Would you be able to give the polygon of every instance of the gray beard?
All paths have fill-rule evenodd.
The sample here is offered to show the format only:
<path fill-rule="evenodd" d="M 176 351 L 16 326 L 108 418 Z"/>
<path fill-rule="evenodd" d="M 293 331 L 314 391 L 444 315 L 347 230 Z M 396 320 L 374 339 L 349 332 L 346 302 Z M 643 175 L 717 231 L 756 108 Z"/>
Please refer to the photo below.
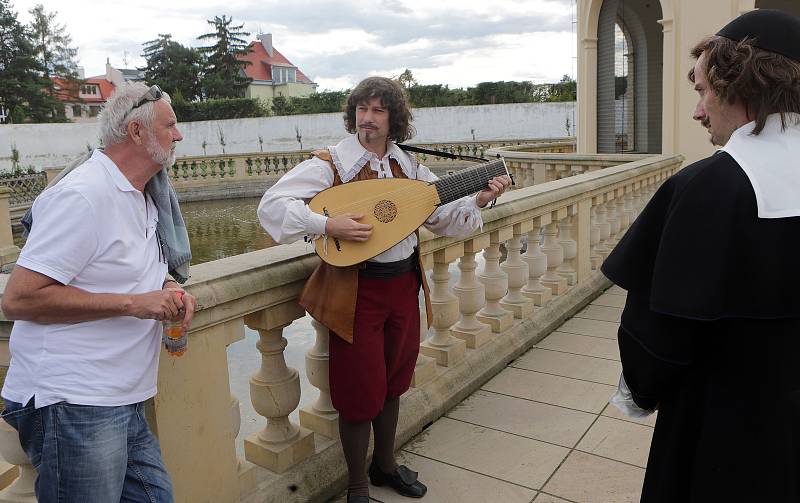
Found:
<path fill-rule="evenodd" d="M 155 140 L 154 138 L 150 138 L 145 142 L 146 151 L 153 161 L 163 167 L 170 167 L 175 163 L 176 155 L 174 149 L 162 149 Z"/>

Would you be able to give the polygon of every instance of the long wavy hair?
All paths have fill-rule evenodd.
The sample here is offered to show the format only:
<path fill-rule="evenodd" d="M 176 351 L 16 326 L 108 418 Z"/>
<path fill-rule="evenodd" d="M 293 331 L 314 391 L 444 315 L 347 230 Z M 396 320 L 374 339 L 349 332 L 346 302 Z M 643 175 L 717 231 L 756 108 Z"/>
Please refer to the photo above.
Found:
<path fill-rule="evenodd" d="M 754 135 L 758 135 L 764 128 L 768 115 L 780 112 L 783 129 L 786 129 L 786 113 L 800 113 L 800 63 L 782 55 L 755 47 L 752 39 L 746 38 L 738 42 L 724 37 L 712 36 L 702 41 L 691 50 L 691 56 L 697 60 L 702 54 L 706 55 L 706 76 L 712 91 L 721 99 L 732 105 L 737 99 L 746 105 L 749 116 L 755 119 Z M 689 81 L 695 82 L 694 68 L 689 73 Z"/>
<path fill-rule="evenodd" d="M 388 138 L 395 142 L 403 142 L 413 137 L 416 132 L 411 123 L 413 118 L 405 91 L 398 82 L 384 77 L 370 77 L 360 82 L 349 95 L 344 107 L 344 116 L 345 128 L 350 133 L 357 132 L 356 113 L 356 108 L 359 104 L 368 102 L 375 97 L 380 98 L 382 105 L 388 109 L 390 125 Z"/>

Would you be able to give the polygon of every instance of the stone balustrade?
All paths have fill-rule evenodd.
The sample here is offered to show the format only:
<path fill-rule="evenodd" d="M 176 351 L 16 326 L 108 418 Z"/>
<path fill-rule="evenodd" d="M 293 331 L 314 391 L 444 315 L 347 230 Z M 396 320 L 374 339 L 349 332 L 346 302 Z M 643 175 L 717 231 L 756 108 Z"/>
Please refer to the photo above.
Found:
<path fill-rule="evenodd" d="M 287 365 L 285 328 L 306 316 L 296 298 L 318 260 L 309 244 L 298 242 L 206 263 L 194 268 L 187 288 L 198 300 L 199 307 L 190 335 L 189 350 L 181 359 L 161 355 L 158 394 L 147 406 L 148 419 L 160 442 L 179 502 L 279 502 L 321 500 L 341 490 L 346 470 L 337 439 L 337 415 L 331 404 L 328 382 L 328 330 L 314 322 L 315 343 L 306 355 L 304 370 Z M 433 327 L 423 337 L 412 389 L 403 396 L 398 431 L 398 446 L 448 410 L 598 294 L 608 283 L 597 268 L 658 186 L 681 166 L 681 156 L 593 156 L 498 150 L 513 168 L 518 179 L 529 180 L 501 197 L 494 208 L 483 210 L 484 228 L 465 238 L 439 237 L 422 228 L 420 249 L 425 267 L 431 275 Z M 250 401 L 261 418 L 258 431 L 237 439 L 241 424 L 237 397 L 232 397 L 226 347 L 244 338 L 246 325 L 257 332 L 261 365 L 250 377 Z M 23 501 L 31 483 L 29 475 L 3 494 L 7 501 Z M 313 405 L 301 407 L 301 371 L 316 390 Z M 19 458 L 12 455 L 6 461 L 20 464 L 20 473 L 30 473 Z M 500 244 L 508 250 L 507 259 L 501 263 Z M 13 436 L 0 436 L 0 444 L 13 443 Z M 460 272 L 457 283 L 450 287 L 451 275 Z M 243 447 L 244 459 L 237 456 L 237 446 Z M 299 407 L 299 422 L 291 417 Z M 0 453 L 15 452 L 12 445 Z"/>
<path fill-rule="evenodd" d="M 273 152 L 221 155 L 179 158 L 169 170 L 170 176 L 177 187 L 228 181 L 242 181 L 258 179 L 278 178 L 299 163 L 311 156 L 311 150 L 305 151 Z M 529 152 L 568 152 L 574 150 L 576 140 L 568 138 L 563 140 L 541 139 L 507 140 L 441 143 L 431 144 L 413 144 L 417 146 L 462 155 L 483 157 L 493 149 L 506 146 L 515 146 Z M 420 161 L 430 165 L 449 164 L 459 161 L 422 154 L 418 154 Z"/>

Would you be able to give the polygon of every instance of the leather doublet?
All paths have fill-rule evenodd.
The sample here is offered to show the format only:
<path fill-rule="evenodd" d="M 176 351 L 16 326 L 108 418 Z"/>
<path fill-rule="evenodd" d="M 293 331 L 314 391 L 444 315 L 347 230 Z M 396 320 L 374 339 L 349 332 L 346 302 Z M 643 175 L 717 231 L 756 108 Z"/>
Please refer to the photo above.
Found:
<path fill-rule="evenodd" d="M 315 319 L 348 343 L 353 343 L 353 330 L 356 313 L 356 303 L 358 288 L 359 266 L 337 267 L 321 261 L 307 281 L 299 297 L 299 304 Z M 427 281 L 420 257 L 419 262 L 420 278 L 424 293 L 426 306 L 427 326 L 430 327 L 432 323 L 432 309 Z M 343 183 L 337 171 L 333 165 L 330 153 L 326 150 L 313 151 L 313 156 L 328 162 L 334 174 L 334 187 Z M 352 181 L 375 179 L 379 175 L 366 163 Z M 397 162 L 391 158 L 390 165 L 394 178 L 407 178 Z"/>

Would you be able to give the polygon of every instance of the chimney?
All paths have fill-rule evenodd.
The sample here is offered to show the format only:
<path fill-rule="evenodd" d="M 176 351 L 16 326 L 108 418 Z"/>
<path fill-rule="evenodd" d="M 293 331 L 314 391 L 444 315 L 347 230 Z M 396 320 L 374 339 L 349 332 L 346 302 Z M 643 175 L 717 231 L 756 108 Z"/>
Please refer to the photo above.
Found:
<path fill-rule="evenodd" d="M 267 53 L 272 58 L 274 54 L 272 43 L 272 36 L 271 32 L 266 34 L 259 34 L 259 38 Z"/>

